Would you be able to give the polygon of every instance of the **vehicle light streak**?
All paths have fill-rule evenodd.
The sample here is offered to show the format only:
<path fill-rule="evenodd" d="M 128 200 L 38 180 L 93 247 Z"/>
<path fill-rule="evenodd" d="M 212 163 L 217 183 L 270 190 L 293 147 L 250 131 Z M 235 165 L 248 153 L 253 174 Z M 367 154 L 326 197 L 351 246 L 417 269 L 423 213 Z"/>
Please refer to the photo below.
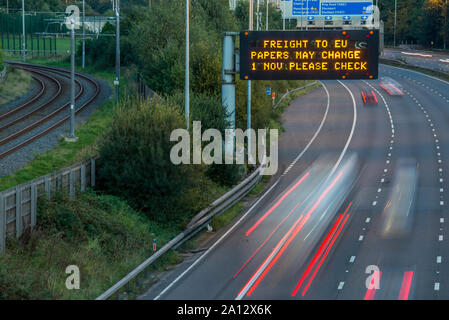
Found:
<path fill-rule="evenodd" d="M 244 269 L 244 268 L 255 255 L 266 243 L 272 236 L 276 231 L 284 222 L 297 208 L 301 203 L 298 203 L 290 212 L 276 227 L 265 240 L 257 249 L 248 259 L 244 264 L 236 273 L 233 277 L 234 279 L 240 272 L 240 271 Z"/>
<path fill-rule="evenodd" d="M 282 239 L 276 247 L 264 262 L 253 275 L 244 287 L 239 291 L 238 298 L 242 293 L 253 281 L 254 283 L 247 292 L 247 296 L 251 295 L 261 281 L 283 253 L 291 242 L 296 236 L 310 217 L 322 200 L 326 195 L 334 186 L 341 177 L 344 172 L 340 171 L 336 178 L 332 182 L 325 190 L 320 196 L 315 204 L 309 210 L 305 216 L 303 220 L 298 219 L 292 227 Z M 285 243 L 286 236 L 287 236 L 291 233 L 290 237 Z M 260 271 L 266 266 L 265 270 L 260 275 Z M 269 259 L 272 261 L 267 265 Z M 275 253 L 277 255 L 273 258 L 272 258 Z M 293 232 L 290 231 L 294 228 Z M 282 246 L 280 250 L 279 249 L 280 246 Z"/>
<path fill-rule="evenodd" d="M 291 188 L 273 205 L 256 223 L 246 232 L 246 236 L 249 236 L 266 218 L 268 216 L 278 207 L 289 194 L 293 191 L 309 176 L 309 172 L 308 172 Z"/>
<path fill-rule="evenodd" d="M 375 288 L 368 288 L 364 298 L 364 300 L 374 300 L 374 297 L 377 289 Z M 381 271 L 374 271 L 372 279 L 370 284 L 373 285 L 375 284 L 375 280 L 379 281 L 380 283 L 380 280 L 382 273 Z M 377 280 L 376 278 L 377 276 Z"/>
<path fill-rule="evenodd" d="M 309 280 L 309 281 L 306 286 L 302 293 L 302 296 L 304 296 L 308 289 L 316 274 L 320 268 L 322 264 L 326 258 L 335 241 L 338 237 L 345 224 L 349 217 L 347 214 L 344 220 L 339 229 L 332 240 L 323 257 L 312 275 Z"/>
<path fill-rule="evenodd" d="M 295 228 L 299 223 L 301 220 L 302 222 L 303 215 L 301 215 L 298 219 L 292 226 L 289 230 L 278 243 L 267 258 L 264 261 L 245 285 L 239 292 L 237 296 L 237 297 L 241 297 L 242 294 L 246 288 L 254 282 L 256 278 L 259 274 L 264 266 L 268 263 L 268 260 L 278 252 L 279 248 L 284 244 L 285 240 Z"/>
<path fill-rule="evenodd" d="M 376 103 L 378 103 L 378 101 L 377 97 L 374 92 L 374 91 L 371 90 L 371 94 L 372 93 Z"/>
<path fill-rule="evenodd" d="M 413 276 L 413 271 L 406 271 L 404 274 L 402 283 L 399 295 L 398 300 L 408 300 L 410 290 L 412 282 Z"/>
<path fill-rule="evenodd" d="M 306 270 L 303 274 L 298 283 L 293 291 L 292 296 L 294 296 L 314 266 L 315 264 L 322 255 L 324 251 L 328 245 L 337 229 L 341 221 L 351 205 L 351 203 L 350 202 L 344 213 L 340 215 L 323 241 L 311 262 L 309 264 Z"/>

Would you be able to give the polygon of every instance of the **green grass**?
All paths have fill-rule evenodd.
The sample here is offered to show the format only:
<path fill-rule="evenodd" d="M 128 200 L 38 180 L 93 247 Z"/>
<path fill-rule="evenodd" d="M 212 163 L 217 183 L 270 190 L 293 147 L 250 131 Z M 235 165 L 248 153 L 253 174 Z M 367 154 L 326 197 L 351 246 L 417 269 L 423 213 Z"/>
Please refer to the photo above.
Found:
<path fill-rule="evenodd" d="M 2 191 L 19 184 L 68 166 L 74 163 L 95 155 L 97 152 L 97 142 L 102 133 L 108 128 L 113 119 L 115 112 L 115 103 L 111 100 L 107 100 L 104 104 L 96 109 L 88 121 L 83 125 L 76 128 L 75 133 L 79 140 L 74 143 L 70 143 L 66 142 L 61 138 L 59 145 L 47 152 L 37 156 L 23 168 L 11 175 L 0 178 L 0 191 Z M 43 64 L 61 67 L 67 67 L 70 65 L 62 59 L 29 59 L 29 63 Z M 83 71 L 92 74 L 93 76 L 107 80 L 111 85 L 115 74 L 110 70 L 97 71 L 88 67 Z M 122 77 L 122 83 L 125 83 L 121 87 L 121 96 L 123 96 L 125 89 L 126 79 Z M 79 67 L 76 71 L 81 71 Z M 12 60 L 9 56 L 8 59 Z"/>
<path fill-rule="evenodd" d="M 4 104 L 12 101 L 28 92 L 30 88 L 30 84 L 32 80 L 31 76 L 27 73 L 21 70 L 15 69 L 10 69 L 4 82 L 0 84 L 0 108 Z"/>
<path fill-rule="evenodd" d="M 45 50 L 48 51 L 46 55 L 54 54 L 53 53 L 55 50 L 55 43 L 54 38 L 45 38 L 40 37 L 39 40 L 34 35 L 32 40 L 27 36 L 26 43 L 26 47 L 28 54 L 36 55 L 40 55 L 44 56 L 44 52 L 38 52 L 38 40 L 39 42 L 39 49 L 40 51 L 44 50 L 44 40 L 45 42 Z M 9 39 L 9 48 L 8 45 L 8 37 L 0 37 L 0 45 L 2 49 L 16 50 L 16 54 L 20 55 L 22 48 L 22 38 L 10 36 Z M 56 53 L 63 55 L 68 53 L 70 49 L 71 45 L 71 40 L 68 36 L 63 38 L 56 38 Z M 80 40 L 76 40 L 75 46 L 78 46 L 81 42 Z"/>
<path fill-rule="evenodd" d="M 162 226 L 148 220 L 117 198 L 88 192 L 80 195 L 76 201 L 71 202 L 65 196 L 58 194 L 53 201 L 40 201 L 38 215 L 38 227 L 35 232 L 26 234 L 20 241 L 9 239 L 6 252 L 0 259 L 0 300 L 5 299 L 94 299 L 136 267 L 153 253 L 152 248 L 153 239 L 157 239 L 158 247 L 163 245 L 179 232 L 179 230 Z M 68 265 L 77 265 L 80 270 L 80 290 L 68 290 L 65 285 L 67 275 L 65 271 Z M 175 252 L 171 252 L 153 266 L 154 271 L 163 265 L 179 262 L 180 258 Z"/>

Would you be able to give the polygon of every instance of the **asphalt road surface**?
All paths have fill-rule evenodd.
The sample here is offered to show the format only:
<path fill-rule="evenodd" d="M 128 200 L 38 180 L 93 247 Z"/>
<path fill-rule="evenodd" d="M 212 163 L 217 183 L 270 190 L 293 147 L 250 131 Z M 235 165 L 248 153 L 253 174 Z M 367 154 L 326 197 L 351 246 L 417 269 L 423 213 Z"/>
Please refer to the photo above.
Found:
<path fill-rule="evenodd" d="M 412 71 L 381 65 L 379 75 L 391 77 L 401 85 L 404 96 L 392 96 L 379 85 L 379 80 L 363 81 L 322 81 L 323 86 L 293 101 L 284 114 L 285 132 L 281 136 L 279 147 L 279 169 L 267 188 L 242 215 L 236 218 L 230 226 L 218 232 L 207 248 L 185 260 L 178 268 L 165 274 L 149 291 L 142 295 L 142 299 L 396 299 L 449 299 L 449 237 L 446 226 L 449 222 L 446 172 L 449 155 L 449 105 L 449 83 Z M 390 197 L 399 162 L 403 158 L 416 160 L 418 177 L 416 193 L 410 213 L 412 228 L 408 235 L 397 238 L 383 238 L 382 211 L 398 198 Z M 374 91 L 378 104 L 364 105 L 360 90 Z"/>

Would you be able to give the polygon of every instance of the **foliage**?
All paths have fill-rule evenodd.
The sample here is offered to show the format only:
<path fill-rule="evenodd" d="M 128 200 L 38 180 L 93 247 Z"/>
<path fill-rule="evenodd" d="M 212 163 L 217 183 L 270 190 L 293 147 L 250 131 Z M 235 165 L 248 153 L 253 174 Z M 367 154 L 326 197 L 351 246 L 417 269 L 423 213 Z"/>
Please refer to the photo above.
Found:
<path fill-rule="evenodd" d="M 145 212 L 150 219 L 158 221 L 179 221 L 183 216 L 182 193 L 192 185 L 191 176 L 191 167 L 186 165 L 174 165 L 170 159 L 170 149 L 176 143 L 169 140 L 172 130 L 184 127 L 184 120 L 179 107 L 162 99 L 154 98 L 151 103 L 133 100 L 128 100 L 123 103 L 121 109 L 100 144 L 99 151 L 101 163 L 98 172 L 100 186 L 111 193 L 127 199 L 132 206 Z"/>
<path fill-rule="evenodd" d="M 58 193 L 52 201 L 40 200 L 38 210 L 37 229 L 32 233 L 27 233 L 18 241 L 10 239 L 5 255 L 0 257 L 0 299 L 93 299 L 129 272 L 150 255 L 153 238 L 158 240 L 158 245 L 162 245 L 177 233 L 177 229 L 162 228 L 131 209 L 127 204 L 115 197 L 91 193 L 77 195 L 77 200 L 69 201 L 66 196 Z M 68 265 L 77 265 L 80 269 L 80 290 L 67 290 L 65 286 L 66 275 L 65 270 Z"/>

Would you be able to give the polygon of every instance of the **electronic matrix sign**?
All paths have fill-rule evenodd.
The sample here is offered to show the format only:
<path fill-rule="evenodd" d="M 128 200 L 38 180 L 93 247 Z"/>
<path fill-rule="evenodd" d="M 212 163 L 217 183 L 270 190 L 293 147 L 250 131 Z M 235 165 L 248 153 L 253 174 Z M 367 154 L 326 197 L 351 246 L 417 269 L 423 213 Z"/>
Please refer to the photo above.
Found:
<path fill-rule="evenodd" d="M 297 31 L 244 31 L 240 33 L 240 78 L 246 80 L 290 80 L 317 79 L 321 80 L 332 79 L 377 79 L 378 75 L 379 47 L 379 30 L 319 30 Z"/>

